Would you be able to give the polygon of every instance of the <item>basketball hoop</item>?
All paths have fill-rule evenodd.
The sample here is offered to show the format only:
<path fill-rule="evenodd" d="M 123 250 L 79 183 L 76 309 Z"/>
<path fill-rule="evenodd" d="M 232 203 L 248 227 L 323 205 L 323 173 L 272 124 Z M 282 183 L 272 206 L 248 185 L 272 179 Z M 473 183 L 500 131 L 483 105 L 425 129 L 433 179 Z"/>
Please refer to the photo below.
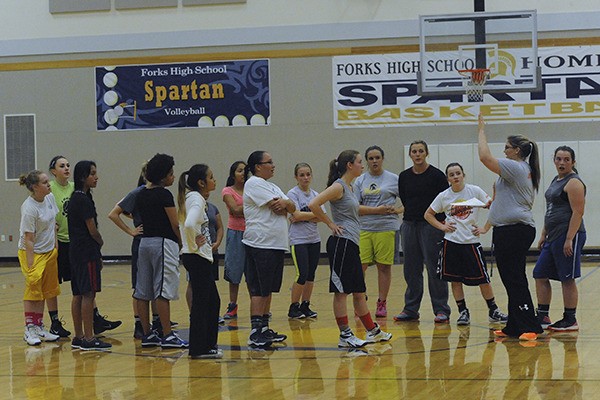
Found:
<path fill-rule="evenodd" d="M 483 102 L 483 89 L 488 78 L 490 74 L 490 69 L 469 69 L 465 70 L 457 70 L 462 77 L 463 81 L 463 87 L 468 97 L 469 102 Z"/>

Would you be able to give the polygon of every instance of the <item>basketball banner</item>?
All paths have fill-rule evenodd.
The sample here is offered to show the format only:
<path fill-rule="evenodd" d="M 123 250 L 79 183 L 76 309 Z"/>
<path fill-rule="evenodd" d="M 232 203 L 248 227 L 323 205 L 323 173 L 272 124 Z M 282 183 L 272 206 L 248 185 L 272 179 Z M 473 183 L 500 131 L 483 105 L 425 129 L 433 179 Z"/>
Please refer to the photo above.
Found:
<path fill-rule="evenodd" d="M 269 60 L 242 60 L 233 61 L 175 64 L 160 64 L 95 68 L 97 123 L 97 130 L 118 130 L 241 126 L 270 125 Z"/>
<path fill-rule="evenodd" d="M 487 123 L 513 122 L 517 123 L 600 120 L 600 46 L 538 48 L 538 57 L 542 72 L 542 91 L 536 92 L 484 93 L 482 102 L 470 102 L 466 94 L 441 94 L 434 96 L 420 96 L 417 92 L 417 73 L 421 67 L 419 53 L 406 53 L 333 57 L 332 63 L 334 114 L 334 127 L 339 128 L 384 127 L 430 125 L 445 125 L 476 122 L 479 113 L 483 114 Z M 504 83 L 514 81 L 514 68 L 524 69 L 535 66 L 534 61 L 518 49 L 503 51 L 498 60 L 497 74 L 489 80 Z M 460 69 L 458 60 L 444 59 L 442 51 L 439 59 L 428 63 L 423 67 L 436 69 L 442 75 Z M 457 86 L 462 84 L 456 72 Z"/>

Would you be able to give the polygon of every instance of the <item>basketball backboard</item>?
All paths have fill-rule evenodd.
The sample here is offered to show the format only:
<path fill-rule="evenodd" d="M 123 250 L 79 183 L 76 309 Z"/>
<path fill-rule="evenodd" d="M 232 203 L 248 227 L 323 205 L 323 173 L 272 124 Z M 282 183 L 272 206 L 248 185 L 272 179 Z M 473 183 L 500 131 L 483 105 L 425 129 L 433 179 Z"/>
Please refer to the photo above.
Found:
<path fill-rule="evenodd" d="M 458 71 L 476 69 L 489 69 L 489 76 L 483 87 L 483 93 L 502 92 L 527 92 L 538 91 L 542 89 L 540 69 L 538 65 L 537 32 L 537 11 L 513 11 L 511 12 L 479 12 L 464 14 L 434 15 L 420 16 L 420 70 L 418 74 L 418 90 L 420 95 L 433 95 L 464 94 L 463 79 Z"/>

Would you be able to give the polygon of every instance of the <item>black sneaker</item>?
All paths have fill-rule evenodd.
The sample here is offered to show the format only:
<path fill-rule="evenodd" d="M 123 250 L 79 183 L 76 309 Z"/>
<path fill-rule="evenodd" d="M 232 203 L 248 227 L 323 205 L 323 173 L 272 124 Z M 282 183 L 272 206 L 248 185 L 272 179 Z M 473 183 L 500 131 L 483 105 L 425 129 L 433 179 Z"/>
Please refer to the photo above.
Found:
<path fill-rule="evenodd" d="M 143 327 L 141 321 L 135 321 L 133 338 L 134 337 L 136 339 L 140 339 L 144 336 L 144 332 Z"/>
<path fill-rule="evenodd" d="M 551 331 L 559 331 L 563 332 L 574 331 L 578 331 L 579 329 L 577 321 L 575 319 L 569 320 L 564 318 L 548 326 Z"/>
<path fill-rule="evenodd" d="M 82 338 L 74 337 L 72 340 L 71 344 L 71 348 L 76 349 L 80 349 L 81 347 L 82 342 Z"/>
<path fill-rule="evenodd" d="M 289 308 L 288 317 L 291 319 L 301 319 L 306 317 L 306 315 L 302 312 L 300 307 L 300 303 L 296 302 L 297 303 L 292 303 Z"/>
<path fill-rule="evenodd" d="M 260 330 L 254 329 L 251 332 L 247 343 L 250 346 L 258 347 L 269 346 L 272 344 L 272 340 L 265 335 Z"/>
<path fill-rule="evenodd" d="M 151 328 L 151 330 L 155 332 L 156 335 L 160 338 L 161 338 L 165 335 L 163 335 L 163 330 L 162 325 L 159 319 L 155 320 L 153 320 Z"/>
<path fill-rule="evenodd" d="M 71 335 L 71 332 L 63 328 L 63 323 L 61 320 L 55 319 L 57 320 L 52 320 L 51 326 L 49 332 L 53 334 L 57 335 L 63 338 L 67 337 Z"/>
<path fill-rule="evenodd" d="M 81 342 L 80 349 L 83 351 L 111 351 L 112 345 L 109 343 L 104 342 L 96 338 L 93 338 L 93 339 L 89 341 L 84 339 L 83 338 Z"/>
<path fill-rule="evenodd" d="M 102 333 L 107 330 L 112 330 L 118 327 L 123 323 L 120 320 L 116 321 L 110 321 L 106 319 L 106 316 L 94 316 L 94 335 L 98 335 Z"/>
<path fill-rule="evenodd" d="M 272 342 L 282 342 L 286 340 L 287 336 L 283 334 L 279 334 L 279 333 L 267 327 L 263 327 L 262 333 L 266 338 Z"/>
<path fill-rule="evenodd" d="M 149 331 L 151 332 L 147 335 L 143 336 L 141 339 L 141 346 L 144 347 L 157 347 L 161 345 L 161 338 L 153 331 Z"/>
<path fill-rule="evenodd" d="M 304 315 L 308 318 L 316 318 L 318 315 L 318 313 L 310 309 L 310 302 L 308 301 L 303 301 L 300 305 L 300 309 Z"/>

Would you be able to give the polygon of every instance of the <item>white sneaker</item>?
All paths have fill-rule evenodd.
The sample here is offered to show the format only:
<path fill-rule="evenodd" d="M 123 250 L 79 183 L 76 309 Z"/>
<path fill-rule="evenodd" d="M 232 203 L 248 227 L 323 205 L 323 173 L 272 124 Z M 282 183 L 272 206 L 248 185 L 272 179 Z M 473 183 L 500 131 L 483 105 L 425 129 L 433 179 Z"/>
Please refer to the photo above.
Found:
<path fill-rule="evenodd" d="M 32 324 L 28 324 L 25 328 L 24 337 L 23 336 L 24 341 L 26 341 L 28 345 L 33 346 L 39 345 L 41 344 L 41 340 L 38 335 L 37 332 L 36 326 Z"/>
<path fill-rule="evenodd" d="M 341 334 L 339 340 L 338 347 L 343 348 L 359 348 L 364 346 L 368 343 L 365 341 L 356 337 L 353 333 L 348 334 L 350 335 L 345 335 Z"/>
<path fill-rule="evenodd" d="M 43 324 L 39 326 L 35 325 L 34 325 L 37 335 L 42 341 L 48 342 L 52 342 L 57 341 L 60 337 L 61 336 L 50 333 L 45 328 Z"/>
<path fill-rule="evenodd" d="M 375 327 L 371 330 L 367 332 L 365 341 L 368 343 L 374 343 L 388 341 L 391 339 L 392 335 L 391 333 L 388 333 L 381 330 L 379 326 L 375 322 Z"/>

